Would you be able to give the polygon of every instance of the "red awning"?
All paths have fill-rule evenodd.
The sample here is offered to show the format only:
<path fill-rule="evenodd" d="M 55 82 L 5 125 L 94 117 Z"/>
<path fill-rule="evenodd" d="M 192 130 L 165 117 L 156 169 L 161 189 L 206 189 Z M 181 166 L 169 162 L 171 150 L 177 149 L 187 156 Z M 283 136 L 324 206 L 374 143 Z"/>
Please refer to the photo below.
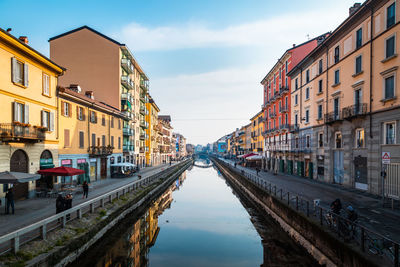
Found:
<path fill-rule="evenodd" d="M 37 173 L 44 175 L 61 176 L 70 176 L 83 174 L 86 172 L 83 170 L 69 167 L 61 166 L 62 167 L 58 167 L 49 169 L 39 170 Z"/>
<path fill-rule="evenodd" d="M 250 153 L 245 155 L 241 158 L 246 158 L 251 156 L 258 155 L 254 153 Z"/>

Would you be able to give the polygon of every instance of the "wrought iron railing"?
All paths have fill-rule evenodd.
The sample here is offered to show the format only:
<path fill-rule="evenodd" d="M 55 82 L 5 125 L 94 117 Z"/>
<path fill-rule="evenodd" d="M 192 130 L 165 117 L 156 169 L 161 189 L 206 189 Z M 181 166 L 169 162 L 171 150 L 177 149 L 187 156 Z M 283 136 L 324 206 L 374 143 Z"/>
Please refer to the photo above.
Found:
<path fill-rule="evenodd" d="M 360 103 L 358 104 L 357 104 L 343 108 L 342 112 L 344 120 L 345 119 L 350 119 L 358 116 L 362 116 L 367 114 L 367 103 Z"/>
<path fill-rule="evenodd" d="M 90 146 L 88 149 L 89 156 L 94 157 L 103 156 L 107 156 L 112 154 L 113 152 L 114 147 L 110 146 Z"/>
<path fill-rule="evenodd" d="M 0 139 L 5 142 L 9 141 L 18 142 L 39 142 L 45 140 L 45 133 L 48 129 L 44 127 L 37 127 L 29 125 L 24 124 L 2 123 L 0 125 Z"/>

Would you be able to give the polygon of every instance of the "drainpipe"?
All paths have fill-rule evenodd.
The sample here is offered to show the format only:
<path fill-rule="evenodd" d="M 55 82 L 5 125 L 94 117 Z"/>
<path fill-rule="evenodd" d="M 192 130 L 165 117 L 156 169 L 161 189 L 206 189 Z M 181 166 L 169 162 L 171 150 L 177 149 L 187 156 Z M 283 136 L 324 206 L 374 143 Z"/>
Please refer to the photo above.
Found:
<path fill-rule="evenodd" d="M 329 75 L 328 68 L 329 70 L 328 57 L 328 47 L 325 43 L 324 45 L 326 48 L 326 71 L 325 69 L 326 75 L 326 87 L 325 92 L 326 90 L 325 109 L 325 116 L 324 120 L 326 117 L 327 112 L 328 114 L 328 97 L 329 79 Z M 329 143 L 328 130 L 328 126 L 325 121 L 325 129 L 326 141 L 327 145 Z M 325 147 L 324 150 L 324 155 L 326 155 L 325 151 Z M 331 165 L 333 163 L 329 163 L 331 167 Z M 324 175 L 325 177 L 325 172 Z M 329 180 L 331 180 L 330 178 Z"/>
<path fill-rule="evenodd" d="M 370 42 L 370 80 L 369 87 L 370 92 L 369 103 L 370 106 L 369 107 L 370 112 L 369 116 L 370 120 L 370 136 L 371 140 L 373 138 L 372 129 L 372 104 L 373 98 L 372 89 L 373 83 L 372 79 L 373 75 L 372 76 L 373 64 L 373 21 L 373 8 L 371 5 L 371 13 L 370 17 L 371 21 L 371 30 L 370 35 L 371 33 Z"/>

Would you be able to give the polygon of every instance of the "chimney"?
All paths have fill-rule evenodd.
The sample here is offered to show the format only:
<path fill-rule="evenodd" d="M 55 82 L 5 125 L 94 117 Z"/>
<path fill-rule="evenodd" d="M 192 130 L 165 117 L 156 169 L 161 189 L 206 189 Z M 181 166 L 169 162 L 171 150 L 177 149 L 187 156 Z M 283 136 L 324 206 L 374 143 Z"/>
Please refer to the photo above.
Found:
<path fill-rule="evenodd" d="M 361 3 L 356 3 L 351 7 L 349 9 L 349 16 L 353 15 L 360 7 L 361 5 Z"/>
<path fill-rule="evenodd" d="M 296 45 L 297 44 L 293 44 L 293 49 Z"/>
<path fill-rule="evenodd" d="M 91 99 L 94 99 L 94 95 L 93 91 L 86 91 L 85 94 L 85 96 Z"/>
<path fill-rule="evenodd" d="M 69 90 L 70 89 L 78 93 L 81 93 L 82 89 L 81 88 L 78 84 L 70 84 Z"/>
<path fill-rule="evenodd" d="M 7 33 L 10 33 L 12 30 L 12 28 L 7 28 L 6 32 L 7 30 Z"/>
<path fill-rule="evenodd" d="M 30 43 L 28 41 L 28 37 L 26 36 L 20 36 L 19 39 L 20 41 L 26 44 Z"/>

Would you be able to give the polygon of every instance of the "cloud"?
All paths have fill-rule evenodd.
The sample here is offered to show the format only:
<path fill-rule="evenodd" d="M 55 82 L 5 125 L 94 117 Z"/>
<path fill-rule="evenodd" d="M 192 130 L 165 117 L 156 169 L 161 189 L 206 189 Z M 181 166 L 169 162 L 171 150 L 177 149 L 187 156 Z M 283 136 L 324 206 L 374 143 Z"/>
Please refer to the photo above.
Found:
<path fill-rule="evenodd" d="M 337 23 L 345 18 L 344 5 L 339 4 L 329 10 L 330 14 L 342 14 L 342 16 L 327 16 L 326 6 L 323 11 L 318 10 L 297 14 L 288 14 L 241 24 L 228 26 L 223 28 L 213 28 L 203 23 L 188 23 L 176 26 L 162 26 L 151 28 L 134 22 L 123 27 L 120 32 L 115 34 L 119 39 L 123 40 L 135 51 L 170 50 L 175 50 L 191 48 L 216 47 L 257 46 L 265 46 L 269 43 L 287 43 L 288 39 L 293 40 L 304 40 L 307 34 L 311 37 L 321 34 L 330 30 L 337 26 Z"/>

